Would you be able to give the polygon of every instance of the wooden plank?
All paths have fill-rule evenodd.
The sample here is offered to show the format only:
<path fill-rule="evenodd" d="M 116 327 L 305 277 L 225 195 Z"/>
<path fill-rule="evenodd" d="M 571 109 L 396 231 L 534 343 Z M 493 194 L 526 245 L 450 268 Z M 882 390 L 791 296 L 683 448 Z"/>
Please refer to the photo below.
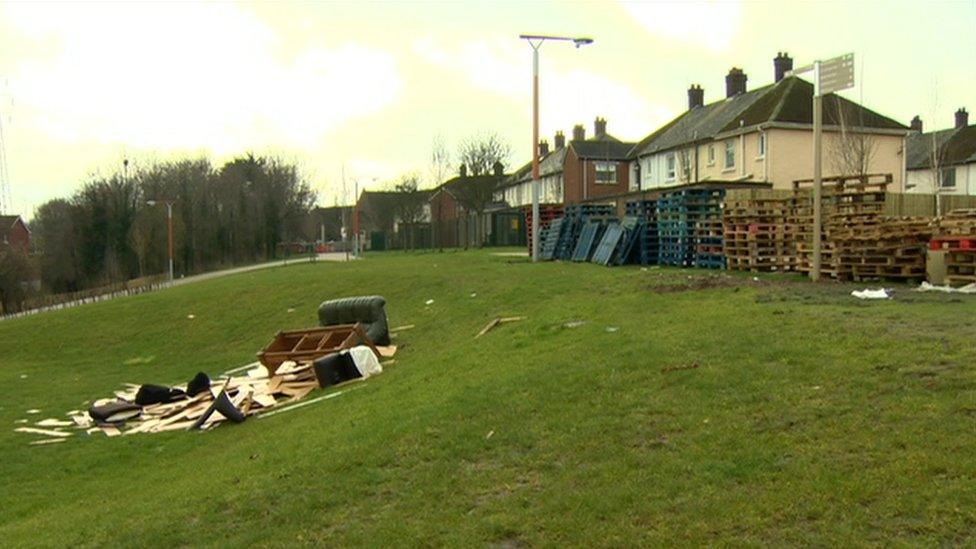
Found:
<path fill-rule="evenodd" d="M 67 437 L 72 436 L 72 433 L 54 430 L 42 429 L 28 427 L 15 428 L 15 432 L 21 433 L 38 434 L 55 437 Z"/>

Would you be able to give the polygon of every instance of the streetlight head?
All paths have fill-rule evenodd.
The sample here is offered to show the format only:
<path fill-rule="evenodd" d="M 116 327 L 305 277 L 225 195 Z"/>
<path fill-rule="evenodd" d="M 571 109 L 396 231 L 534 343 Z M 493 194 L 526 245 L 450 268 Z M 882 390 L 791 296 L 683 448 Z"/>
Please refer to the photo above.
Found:
<path fill-rule="evenodd" d="M 584 45 L 588 45 L 593 43 L 593 39 L 588 37 L 582 37 L 578 38 L 573 38 L 573 42 L 577 49 L 578 48 Z"/>

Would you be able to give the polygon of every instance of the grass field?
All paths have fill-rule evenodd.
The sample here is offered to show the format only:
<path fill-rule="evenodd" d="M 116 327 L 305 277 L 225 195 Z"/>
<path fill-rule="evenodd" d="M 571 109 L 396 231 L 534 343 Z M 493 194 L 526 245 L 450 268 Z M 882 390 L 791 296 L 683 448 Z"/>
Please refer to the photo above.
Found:
<path fill-rule="evenodd" d="M 854 285 L 812 285 L 795 278 L 670 269 L 611 268 L 573 264 L 537 264 L 483 252 L 422 254 L 379 254 L 357 263 L 296 265 L 212 280 L 153 293 L 0 323 L 0 419 L 8 428 L 0 434 L 0 538 L 5 546 L 38 545 L 469 545 L 800 544 L 808 545 L 967 544 L 976 528 L 976 298 L 914 293 L 902 286 L 891 301 L 863 302 L 848 296 Z M 17 419 L 55 417 L 128 383 L 177 383 L 201 370 L 214 374 L 248 362 L 278 329 L 314 325 L 316 305 L 326 298 L 375 293 L 386 296 L 392 325 L 415 324 L 393 341 L 401 346 L 395 366 L 349 393 L 292 412 L 201 433 L 77 437 L 53 446 L 28 447 L 31 436 L 14 433 Z M 490 318 L 527 315 L 476 340 L 473 336 Z"/>

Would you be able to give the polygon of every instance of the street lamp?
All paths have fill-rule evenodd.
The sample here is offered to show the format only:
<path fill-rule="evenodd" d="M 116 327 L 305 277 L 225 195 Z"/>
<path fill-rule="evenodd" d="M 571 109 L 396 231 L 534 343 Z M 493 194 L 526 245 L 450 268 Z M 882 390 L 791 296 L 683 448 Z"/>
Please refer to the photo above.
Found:
<path fill-rule="evenodd" d="M 539 87 L 538 80 L 539 58 L 539 49 L 544 41 L 565 41 L 572 42 L 577 48 L 593 43 L 593 39 L 586 37 L 574 37 L 539 35 L 523 35 L 519 38 L 527 41 L 533 50 L 533 130 L 532 191 L 532 261 L 537 263 L 539 250 L 539 208 L 540 178 L 538 145 L 539 139 Z"/>
<path fill-rule="evenodd" d="M 168 255 L 169 281 L 172 283 L 174 279 L 174 247 L 173 230 L 172 211 L 173 201 L 163 200 L 147 200 L 146 203 L 149 206 L 154 206 L 161 203 L 165 204 L 167 208 L 168 234 Z"/>

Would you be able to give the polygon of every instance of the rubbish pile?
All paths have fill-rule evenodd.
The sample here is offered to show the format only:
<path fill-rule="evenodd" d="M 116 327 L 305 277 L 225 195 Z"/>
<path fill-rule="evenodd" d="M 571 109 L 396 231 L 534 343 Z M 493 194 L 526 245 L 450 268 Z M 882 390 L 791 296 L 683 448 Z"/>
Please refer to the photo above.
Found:
<path fill-rule="evenodd" d="M 156 433 L 175 430 L 209 429 L 227 421 L 239 423 L 252 416 L 289 409 L 317 389 L 365 379 L 382 372 L 380 360 L 392 358 L 396 351 L 395 345 L 377 346 L 367 333 L 386 343 L 389 339 L 383 297 L 374 296 L 367 298 L 352 298 L 322 303 L 319 310 L 320 318 L 359 319 L 352 324 L 335 324 L 301 330 L 280 331 L 258 355 L 259 361 L 226 372 L 213 381 L 202 371 L 187 383 L 171 386 L 151 384 L 127 384 L 112 397 L 96 400 L 87 411 L 73 410 L 64 415 L 67 419 L 47 419 L 16 428 L 16 432 L 47 437 L 30 443 L 36 445 L 61 442 L 74 435 L 103 433 L 109 437 L 141 433 Z"/>

